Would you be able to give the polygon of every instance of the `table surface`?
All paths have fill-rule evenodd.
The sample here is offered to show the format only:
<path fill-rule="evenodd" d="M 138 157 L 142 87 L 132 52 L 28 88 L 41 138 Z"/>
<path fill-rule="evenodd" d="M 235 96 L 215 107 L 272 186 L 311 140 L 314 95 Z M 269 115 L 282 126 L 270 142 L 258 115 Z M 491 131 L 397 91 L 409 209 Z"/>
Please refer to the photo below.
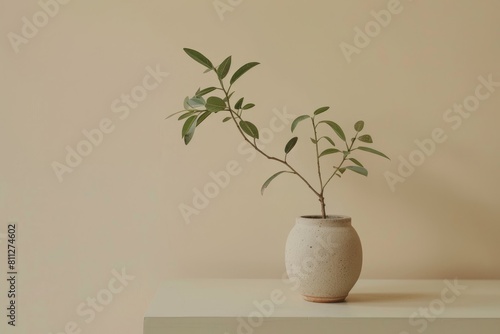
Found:
<path fill-rule="evenodd" d="M 447 332 L 460 333 L 470 333 L 481 327 L 480 333 L 500 333 L 500 280 L 359 280 L 348 296 L 346 302 L 325 304 L 305 302 L 295 289 L 295 284 L 291 281 L 271 279 L 198 279 L 194 280 L 170 280 L 162 283 L 145 315 L 144 334 L 169 333 L 303 333 L 311 330 L 315 333 L 330 333 L 333 327 L 337 333 L 418 333 L 425 329 L 426 334 Z M 255 328 L 249 325 L 253 323 L 260 325 Z"/>

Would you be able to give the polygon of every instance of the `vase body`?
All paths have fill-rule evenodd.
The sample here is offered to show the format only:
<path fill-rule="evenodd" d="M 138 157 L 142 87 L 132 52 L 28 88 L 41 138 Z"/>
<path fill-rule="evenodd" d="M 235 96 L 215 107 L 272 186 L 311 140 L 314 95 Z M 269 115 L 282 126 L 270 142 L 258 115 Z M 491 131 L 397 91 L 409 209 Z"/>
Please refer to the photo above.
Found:
<path fill-rule="evenodd" d="M 289 278 L 298 282 L 298 289 L 306 301 L 317 302 L 343 302 L 359 277 L 362 265 L 362 249 L 360 239 L 356 231 L 352 226 L 350 217 L 333 215 L 326 218 L 318 216 L 306 216 L 298 217 L 294 226 L 290 232 L 286 242 L 285 257 L 286 270 Z"/>

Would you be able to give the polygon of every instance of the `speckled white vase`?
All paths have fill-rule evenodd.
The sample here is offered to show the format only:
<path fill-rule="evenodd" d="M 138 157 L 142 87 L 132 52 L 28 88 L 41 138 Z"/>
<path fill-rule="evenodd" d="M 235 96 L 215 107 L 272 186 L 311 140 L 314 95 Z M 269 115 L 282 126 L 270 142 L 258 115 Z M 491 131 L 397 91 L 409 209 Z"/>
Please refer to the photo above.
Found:
<path fill-rule="evenodd" d="M 296 223 L 290 232 L 286 244 L 285 259 L 287 274 L 290 279 L 298 281 L 299 291 L 307 301 L 316 302 L 343 302 L 359 277 L 362 265 L 362 249 L 360 239 L 356 231 L 352 226 L 350 217 L 333 215 L 324 219 L 319 216 L 304 216 L 296 218 Z"/>

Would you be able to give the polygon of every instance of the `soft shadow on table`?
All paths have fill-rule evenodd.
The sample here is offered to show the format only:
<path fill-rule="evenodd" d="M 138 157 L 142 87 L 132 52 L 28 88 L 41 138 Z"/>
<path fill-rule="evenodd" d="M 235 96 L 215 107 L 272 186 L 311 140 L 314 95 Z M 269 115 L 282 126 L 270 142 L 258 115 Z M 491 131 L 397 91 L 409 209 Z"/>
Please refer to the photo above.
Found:
<path fill-rule="evenodd" d="M 350 293 L 346 299 L 346 302 L 351 303 L 361 302 L 363 303 L 378 302 L 376 303 L 385 302 L 411 301 L 414 300 L 423 300 L 427 299 L 431 300 L 437 296 L 435 294 L 415 293 Z"/>

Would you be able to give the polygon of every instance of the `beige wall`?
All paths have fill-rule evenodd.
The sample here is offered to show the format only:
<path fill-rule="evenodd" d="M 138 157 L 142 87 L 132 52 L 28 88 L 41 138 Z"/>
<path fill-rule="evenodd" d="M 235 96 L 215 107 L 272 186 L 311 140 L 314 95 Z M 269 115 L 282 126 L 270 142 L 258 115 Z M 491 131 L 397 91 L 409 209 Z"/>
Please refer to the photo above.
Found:
<path fill-rule="evenodd" d="M 37 1 L 0 2 L 1 61 L 0 138 L 0 233 L 5 233 L 7 221 L 19 222 L 19 333 L 60 333 L 73 322 L 85 333 L 140 333 L 144 311 L 160 281 L 171 277 L 280 277 L 283 272 L 283 244 L 296 216 L 320 212 L 316 200 L 301 183 L 289 177 L 278 178 L 263 198 L 259 191 L 261 183 L 279 167 L 260 158 L 248 161 L 249 155 L 237 153 L 241 139 L 231 126 L 209 118 L 187 148 L 180 139 L 180 123 L 163 118 L 180 108 L 183 97 L 211 81 L 182 51 L 183 46 L 198 49 L 218 62 L 231 53 L 236 66 L 252 60 L 262 64 L 242 78 L 236 89 L 258 105 L 251 120 L 267 128 L 277 112 L 299 115 L 323 105 L 334 106 L 330 115 L 349 131 L 356 120 L 364 119 L 377 147 L 393 157 L 391 162 L 368 155 L 361 159 L 368 166 L 370 178 L 348 174 L 327 192 L 329 212 L 350 215 L 362 239 L 365 257 L 362 278 L 500 278 L 499 252 L 499 130 L 500 87 L 479 88 L 479 94 L 490 93 L 466 119 L 448 111 L 454 104 L 473 103 L 479 76 L 500 82 L 500 3 L 496 1 L 401 1 L 399 8 L 389 1 L 232 1 L 234 7 L 219 16 L 211 0 L 181 1 L 71 1 L 45 22 Z M 194 191 L 211 182 L 210 172 L 221 172 L 230 161 L 236 161 L 238 174 L 187 225 L 179 210 L 180 204 L 192 205 Z M 74 149 L 85 137 L 81 131 L 100 127 L 109 132 L 60 183 L 52 167 L 54 161 L 64 163 L 67 145 Z M 437 144 L 434 152 L 392 191 L 386 179 L 387 171 L 397 175 L 400 157 L 418 159 L 416 140 L 428 139 L 437 127 L 447 140 Z M 370 44 L 346 58 L 340 48 L 341 42 L 355 46 L 355 28 L 377 28 L 370 13 L 388 8 L 396 12 L 389 23 L 371 38 Z M 166 72 L 145 99 L 127 113 L 124 103 L 116 100 L 142 84 L 148 68 Z M 291 159 L 306 174 L 314 177 L 314 165 L 304 140 Z M 13 47 L 9 39 L 22 33 L 24 15 L 32 22 L 34 14 L 42 25 L 20 44 Z M 290 135 L 288 129 L 276 134 L 266 149 L 279 153 Z M 86 298 L 114 298 L 93 317 Z M 112 270 L 136 277 L 119 290 Z M 0 292 L 2 306 L 6 302 L 5 291 Z M 0 264 L 5 271 L 4 252 Z"/>

